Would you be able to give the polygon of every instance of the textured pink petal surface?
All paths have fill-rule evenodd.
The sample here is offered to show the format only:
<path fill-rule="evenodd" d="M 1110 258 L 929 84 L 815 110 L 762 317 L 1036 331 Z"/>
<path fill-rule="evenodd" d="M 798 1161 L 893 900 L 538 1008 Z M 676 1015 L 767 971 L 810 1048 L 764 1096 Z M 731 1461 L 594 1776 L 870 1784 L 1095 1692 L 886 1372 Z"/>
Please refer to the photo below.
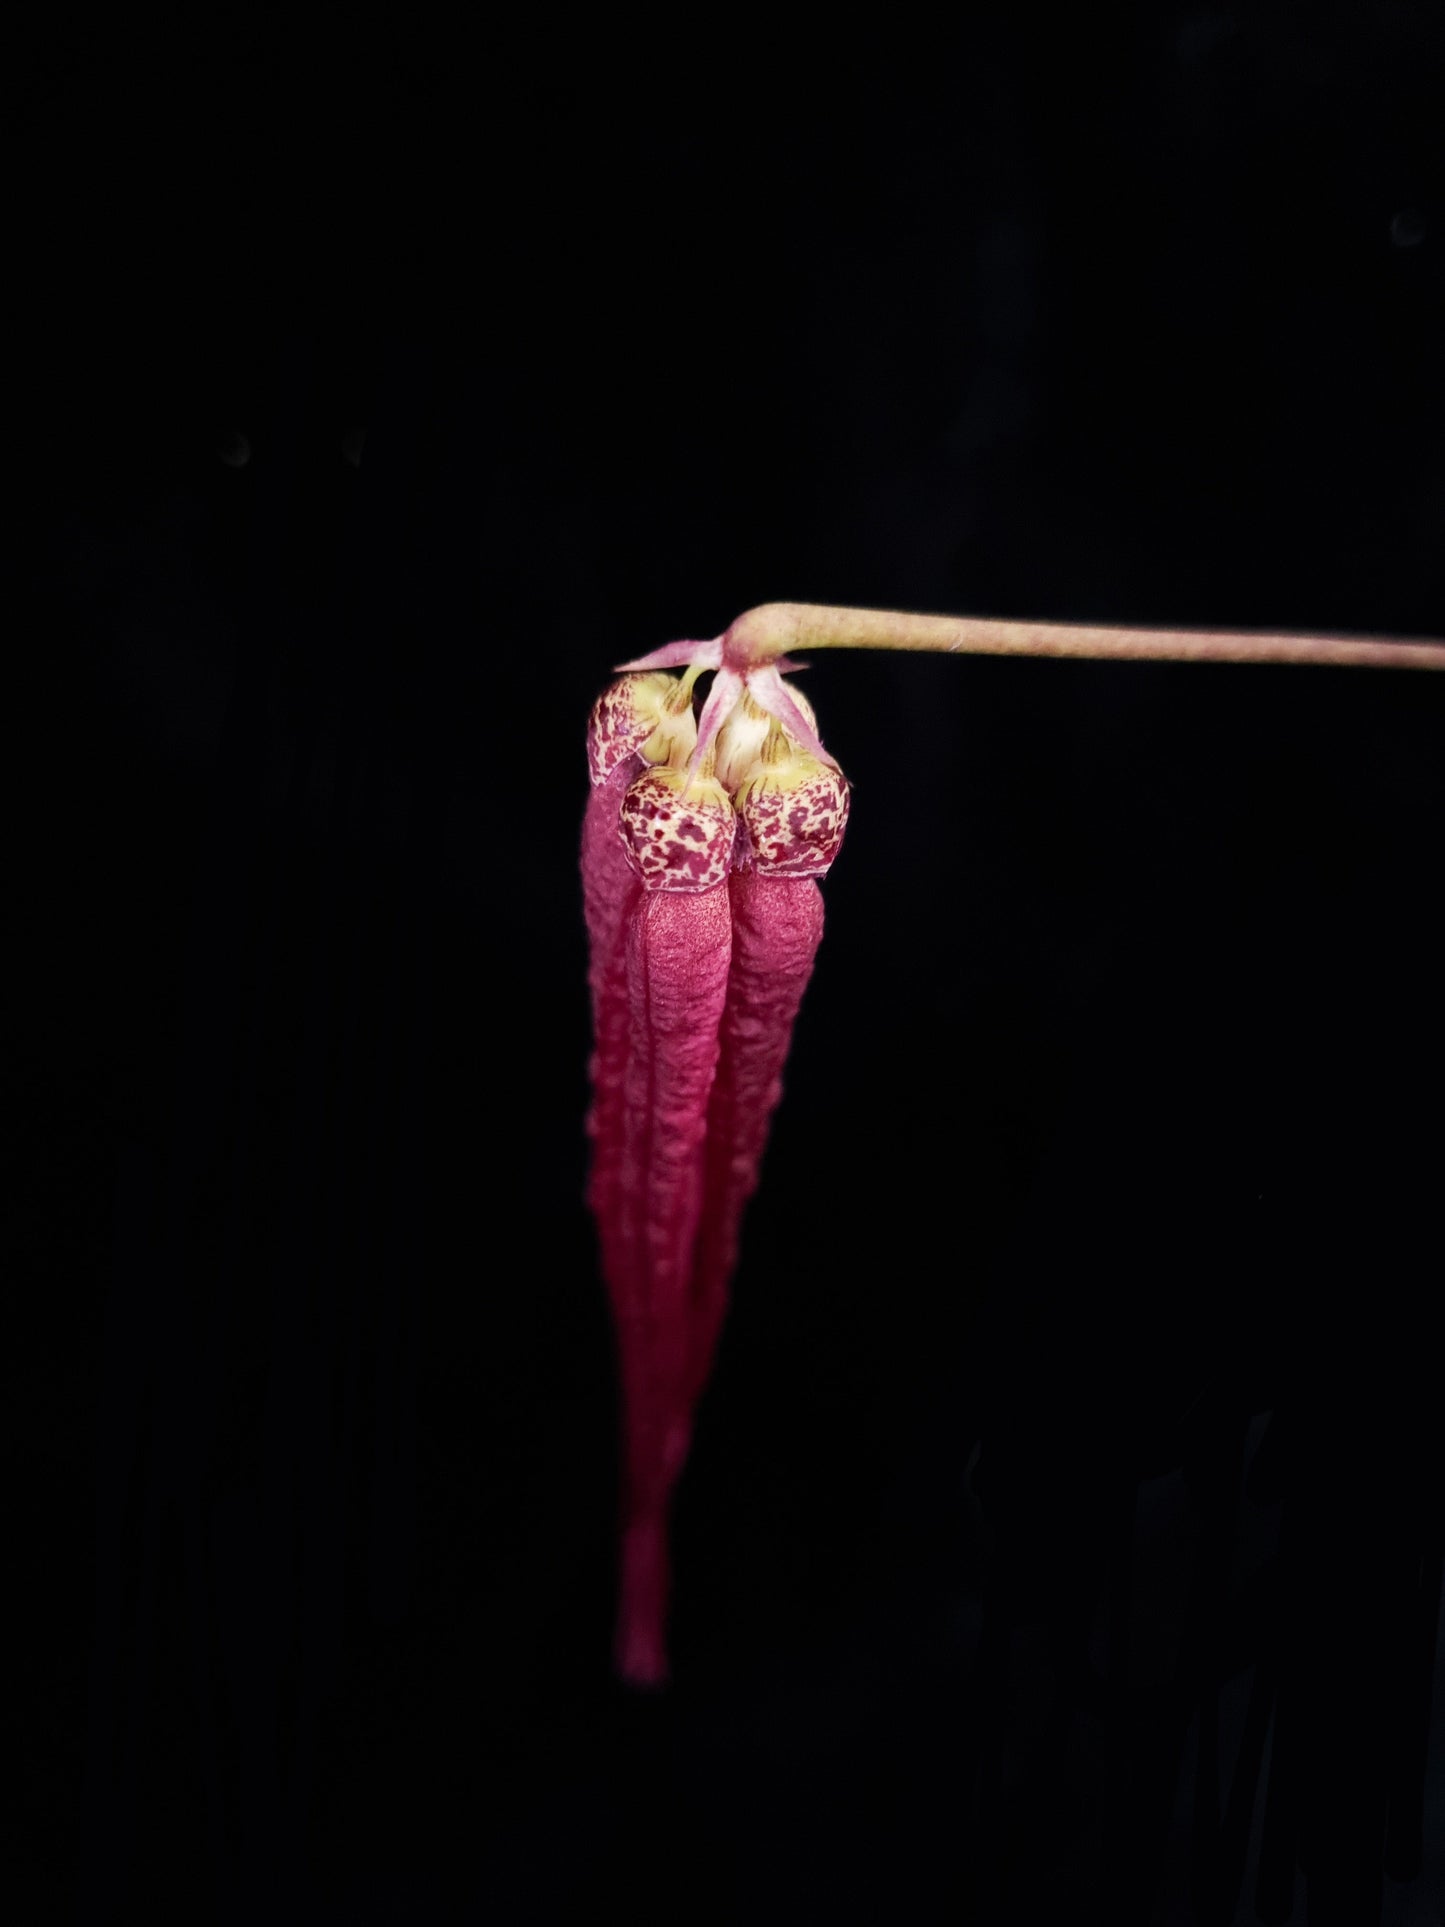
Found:
<path fill-rule="evenodd" d="M 733 873 L 728 885 L 732 925 L 732 959 L 720 1035 L 720 1058 L 708 1113 L 703 1200 L 694 1263 L 691 1380 L 695 1398 L 700 1395 L 709 1373 L 736 1263 L 744 1209 L 757 1187 L 772 1118 L 782 1094 L 782 1077 L 795 1022 L 823 932 L 823 897 L 815 881 L 772 876 L 754 868 Z"/>
<path fill-rule="evenodd" d="M 732 922 L 726 883 L 704 892 L 645 891 L 628 922 L 627 967 L 630 1032 L 625 1084 L 625 1123 L 620 1195 L 642 1219 L 628 1234 L 627 1269 L 612 1291 L 624 1395 L 625 1453 L 624 1533 L 659 1533 L 659 1555 L 634 1565 L 622 1560 L 617 1656 L 620 1670 L 629 1652 L 663 1642 L 668 1585 L 665 1517 L 680 1466 L 675 1441 L 686 1432 L 694 1389 L 690 1375 L 692 1258 L 701 1199 L 703 1145 L 732 949 Z"/>
<path fill-rule="evenodd" d="M 614 1272 L 621 1263 L 618 1190 L 621 1168 L 624 1086 L 629 1030 L 625 940 L 629 914 L 642 892 L 617 835 L 619 812 L 625 791 L 642 764 L 635 756 L 616 766 L 605 781 L 590 792 L 584 819 L 581 855 L 584 913 L 589 939 L 589 982 L 593 1020 L 593 1051 L 590 1066 L 592 1098 L 585 1126 L 592 1145 L 587 1197 L 597 1221 L 604 1276 Z"/>
<path fill-rule="evenodd" d="M 718 887 L 727 877 L 736 837 L 737 820 L 728 797 L 716 783 L 703 781 L 688 789 L 683 773 L 662 767 L 644 771 L 630 784 L 620 804 L 619 829 L 624 858 L 649 890 L 700 892 Z"/>

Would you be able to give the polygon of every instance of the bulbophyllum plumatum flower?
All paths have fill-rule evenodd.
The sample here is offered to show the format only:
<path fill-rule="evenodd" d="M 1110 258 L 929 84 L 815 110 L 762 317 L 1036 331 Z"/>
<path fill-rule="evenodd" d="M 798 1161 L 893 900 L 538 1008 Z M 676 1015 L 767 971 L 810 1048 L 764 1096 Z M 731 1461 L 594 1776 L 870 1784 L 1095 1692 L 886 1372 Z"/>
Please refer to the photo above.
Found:
<path fill-rule="evenodd" d="M 816 735 L 812 707 L 783 688 L 778 664 L 745 676 L 719 668 L 699 722 L 693 723 L 693 684 L 708 662 L 704 654 L 676 678 L 653 669 L 626 673 L 598 696 L 588 726 L 589 799 L 581 845 L 594 1027 L 588 1192 L 617 1337 L 624 1440 L 615 1665 L 622 1678 L 639 1686 L 667 1678 L 668 1514 L 722 1322 L 745 1206 L 755 1188 L 794 1023 L 822 933 L 821 877 L 838 853 L 847 819 L 848 785 Z"/>
<path fill-rule="evenodd" d="M 1091 627 L 772 603 L 749 611 L 712 641 L 674 643 L 625 665 L 593 705 L 586 742 L 591 789 L 581 843 L 594 1030 L 588 1195 L 618 1338 L 624 1441 L 615 1668 L 628 1683 L 657 1686 L 667 1675 L 668 1512 L 718 1340 L 747 1203 L 756 1188 L 794 1026 L 823 932 L 820 880 L 837 856 L 848 820 L 849 786 L 819 737 L 812 707 L 784 682 L 793 649 L 850 648 L 1180 661 L 1282 662 L 1339 666 L 1445 668 L 1439 644 L 1366 638 Z M 713 685 L 694 719 L 694 683 L 709 670 Z"/>

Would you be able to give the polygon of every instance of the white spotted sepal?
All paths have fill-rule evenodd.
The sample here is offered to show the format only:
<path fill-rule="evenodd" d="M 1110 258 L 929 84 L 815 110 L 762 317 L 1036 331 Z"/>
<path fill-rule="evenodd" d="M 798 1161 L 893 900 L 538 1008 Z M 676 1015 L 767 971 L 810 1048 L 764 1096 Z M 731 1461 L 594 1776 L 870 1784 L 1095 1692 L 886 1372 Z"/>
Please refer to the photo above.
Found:
<path fill-rule="evenodd" d="M 619 818 L 619 832 L 627 862 L 646 890 L 697 894 L 723 884 L 731 867 L 738 828 L 730 797 L 714 773 L 712 754 L 706 755 L 701 772 L 691 773 L 689 763 L 692 745 L 685 734 L 677 736 L 672 761 L 643 771 L 624 793 Z"/>
<path fill-rule="evenodd" d="M 740 826 L 735 862 L 738 867 L 753 867 L 772 876 L 815 879 L 827 873 L 839 851 L 846 827 L 850 801 L 849 785 L 835 764 L 825 763 L 794 740 L 774 717 L 753 765 L 736 786 L 733 799 Z"/>
<path fill-rule="evenodd" d="M 696 742 L 696 727 L 692 710 L 692 688 L 700 669 L 681 677 L 659 672 L 621 675 L 604 689 L 593 704 L 587 727 L 587 754 L 590 785 L 598 787 L 622 764 L 636 754 L 649 763 L 666 763 L 684 739 L 689 755 Z"/>

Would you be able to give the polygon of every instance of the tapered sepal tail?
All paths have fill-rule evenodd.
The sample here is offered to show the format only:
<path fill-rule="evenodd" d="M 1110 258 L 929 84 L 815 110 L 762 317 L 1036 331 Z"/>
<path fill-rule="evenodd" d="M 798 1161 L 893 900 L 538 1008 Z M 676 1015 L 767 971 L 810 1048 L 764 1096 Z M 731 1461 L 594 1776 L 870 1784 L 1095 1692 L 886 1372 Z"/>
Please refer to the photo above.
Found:
<path fill-rule="evenodd" d="M 588 1195 L 617 1341 L 624 1441 L 614 1662 L 619 1677 L 637 1686 L 660 1686 L 668 1677 L 667 1622 L 671 1592 L 669 1513 L 723 1319 L 747 1202 L 756 1188 L 795 1021 L 823 930 L 818 878 L 835 858 L 847 820 L 848 788 L 834 762 L 821 756 L 810 707 L 784 690 L 773 665 L 742 674 L 720 666 L 697 724 L 691 708 L 696 645 L 674 645 L 689 671 L 680 681 L 660 673 L 659 652 L 613 683 L 593 707 L 588 740 L 591 791 L 581 843 L 594 1034 Z"/>

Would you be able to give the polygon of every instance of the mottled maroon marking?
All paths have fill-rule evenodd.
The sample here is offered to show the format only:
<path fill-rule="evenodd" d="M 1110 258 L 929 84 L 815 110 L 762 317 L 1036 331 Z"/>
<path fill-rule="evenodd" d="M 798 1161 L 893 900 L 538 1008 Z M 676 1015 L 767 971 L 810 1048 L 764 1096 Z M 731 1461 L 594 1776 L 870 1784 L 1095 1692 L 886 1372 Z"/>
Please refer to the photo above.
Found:
<path fill-rule="evenodd" d="M 735 801 L 745 834 L 745 846 L 758 868 L 778 876 L 817 877 L 825 874 L 837 856 L 846 826 L 850 796 L 846 780 L 837 771 L 808 760 L 811 770 L 757 776 L 740 787 Z"/>
<path fill-rule="evenodd" d="M 640 750 L 661 720 L 662 703 L 677 679 L 661 673 L 624 675 L 607 686 L 596 699 L 589 716 L 587 732 L 587 753 L 590 783 L 595 787 L 604 782 L 614 769 Z"/>
<path fill-rule="evenodd" d="M 714 887 L 727 877 L 738 825 L 730 802 L 714 779 L 697 779 L 684 797 L 680 793 L 687 785 L 686 772 L 660 767 L 643 771 L 625 792 L 619 818 L 619 834 L 629 864 L 646 889 L 695 892 Z"/>

